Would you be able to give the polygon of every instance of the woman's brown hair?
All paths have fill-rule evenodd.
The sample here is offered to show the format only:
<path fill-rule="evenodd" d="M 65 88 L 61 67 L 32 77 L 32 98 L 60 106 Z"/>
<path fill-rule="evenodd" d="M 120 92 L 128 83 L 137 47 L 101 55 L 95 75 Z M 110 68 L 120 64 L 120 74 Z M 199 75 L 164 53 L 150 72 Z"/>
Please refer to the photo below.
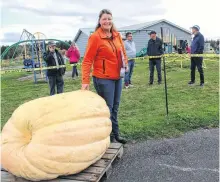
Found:
<path fill-rule="evenodd" d="M 95 29 L 95 32 L 100 26 L 101 28 L 101 24 L 99 22 L 103 14 L 108 14 L 112 16 L 112 15 L 111 11 L 107 9 L 104 9 L 100 11 L 99 16 L 98 23 Z M 113 22 L 112 25 L 110 32 L 111 31 L 112 32 L 113 31 L 117 31 L 115 26 Z"/>

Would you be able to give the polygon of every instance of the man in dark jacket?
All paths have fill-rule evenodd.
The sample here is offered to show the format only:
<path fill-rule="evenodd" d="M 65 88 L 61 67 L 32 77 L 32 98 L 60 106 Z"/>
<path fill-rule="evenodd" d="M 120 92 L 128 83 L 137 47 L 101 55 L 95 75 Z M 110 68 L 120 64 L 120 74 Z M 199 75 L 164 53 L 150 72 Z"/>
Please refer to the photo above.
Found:
<path fill-rule="evenodd" d="M 149 34 L 151 39 L 149 40 L 147 50 L 147 55 L 150 56 L 159 56 L 163 54 L 162 41 L 161 39 L 156 36 L 156 32 L 155 31 L 151 31 Z M 161 58 L 150 58 L 149 60 L 150 78 L 149 84 L 152 85 L 154 80 L 154 66 L 156 65 L 157 72 L 158 76 L 158 84 L 161 84 L 162 79 L 161 72 Z"/>
<path fill-rule="evenodd" d="M 57 94 L 62 93 L 63 93 L 63 89 L 64 85 L 63 76 L 65 72 L 65 68 L 52 68 L 54 69 L 49 69 L 47 70 L 47 74 L 49 81 L 50 91 L 50 95 L 54 95 L 55 93 L 55 86 L 57 86 Z M 50 42 L 48 42 L 48 51 L 44 53 L 43 57 L 45 61 L 46 62 L 48 67 L 52 66 L 56 66 L 65 65 L 64 62 L 63 58 L 56 48 L 56 44 L 52 41 Z"/>
<path fill-rule="evenodd" d="M 196 25 L 192 27 L 192 32 L 194 35 L 194 36 L 193 40 L 191 44 L 191 54 L 203 54 L 204 48 L 204 37 L 200 32 L 200 27 L 197 25 Z M 203 59 L 203 57 L 191 57 L 191 81 L 187 84 L 192 85 L 195 83 L 195 70 L 197 66 L 200 76 L 200 86 L 204 87 L 204 74 L 202 65 Z"/>

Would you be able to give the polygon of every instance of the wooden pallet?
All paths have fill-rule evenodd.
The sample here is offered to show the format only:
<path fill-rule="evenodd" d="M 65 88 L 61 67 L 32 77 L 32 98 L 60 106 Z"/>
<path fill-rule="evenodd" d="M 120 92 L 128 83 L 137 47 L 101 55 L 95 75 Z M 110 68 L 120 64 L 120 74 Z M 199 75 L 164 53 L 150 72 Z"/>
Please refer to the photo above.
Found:
<path fill-rule="evenodd" d="M 121 158 L 123 154 L 123 145 L 119 143 L 111 143 L 110 147 L 107 150 L 100 160 L 95 163 L 80 173 L 73 175 L 65 176 L 61 176 L 58 178 L 53 180 L 45 181 L 43 182 L 99 182 L 101 179 L 109 177 L 112 171 L 112 164 L 115 160 L 117 158 Z M 28 180 L 24 180 L 26 179 L 16 177 L 10 173 L 1 168 L 1 182 L 31 182 Z"/>

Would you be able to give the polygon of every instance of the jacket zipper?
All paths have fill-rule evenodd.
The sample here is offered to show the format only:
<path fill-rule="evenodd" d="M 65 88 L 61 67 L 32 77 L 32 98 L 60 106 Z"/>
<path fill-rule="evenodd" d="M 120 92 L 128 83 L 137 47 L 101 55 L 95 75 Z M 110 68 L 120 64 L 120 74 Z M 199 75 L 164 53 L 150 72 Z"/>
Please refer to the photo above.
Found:
<path fill-rule="evenodd" d="M 103 74 L 105 74 L 105 60 L 103 60 Z"/>

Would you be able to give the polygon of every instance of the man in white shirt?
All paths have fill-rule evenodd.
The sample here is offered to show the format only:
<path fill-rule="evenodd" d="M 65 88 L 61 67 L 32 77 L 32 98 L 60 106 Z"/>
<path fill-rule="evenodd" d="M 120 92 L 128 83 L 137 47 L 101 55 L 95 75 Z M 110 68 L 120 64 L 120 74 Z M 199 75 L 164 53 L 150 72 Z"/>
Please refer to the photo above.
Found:
<path fill-rule="evenodd" d="M 129 69 L 127 73 L 126 71 L 124 82 L 125 82 L 125 87 L 126 89 L 133 86 L 131 82 L 131 79 L 134 67 L 135 62 L 134 58 L 136 58 L 136 49 L 135 44 L 133 40 L 132 34 L 131 32 L 127 32 L 126 35 L 126 39 L 128 39 L 124 41 L 126 52 L 128 59 L 129 59 L 128 62 Z"/>

